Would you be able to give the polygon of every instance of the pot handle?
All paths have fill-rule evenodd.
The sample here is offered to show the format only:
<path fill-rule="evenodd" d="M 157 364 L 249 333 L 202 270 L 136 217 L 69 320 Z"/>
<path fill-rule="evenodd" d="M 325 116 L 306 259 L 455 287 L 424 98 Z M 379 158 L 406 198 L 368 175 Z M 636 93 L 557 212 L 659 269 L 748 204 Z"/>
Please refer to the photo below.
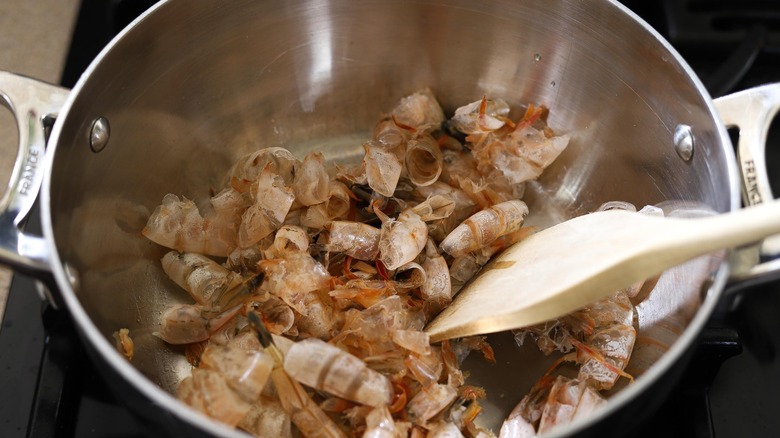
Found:
<path fill-rule="evenodd" d="M 767 134 L 773 119 L 780 108 L 780 82 L 740 91 L 714 100 L 715 107 L 727 128 L 739 128 L 739 137 L 737 147 L 737 158 L 741 179 L 743 203 L 747 206 L 754 206 L 774 199 L 768 176 L 765 157 L 765 150 Z M 735 252 L 732 262 L 733 267 L 730 282 L 730 289 L 740 289 L 758 283 L 780 278 L 780 234 L 766 238 L 760 245 Z"/>
<path fill-rule="evenodd" d="M 6 106 L 13 114 L 17 124 L 19 145 L 17 154 L 6 194 L 0 200 L 0 263 L 6 264 L 18 271 L 35 275 L 51 272 L 49 254 L 43 237 L 26 234 L 21 228 L 36 200 L 45 173 L 44 164 L 44 153 L 49 131 L 59 110 L 69 94 L 69 90 L 8 72 L 0 72 L 0 103 Z"/>

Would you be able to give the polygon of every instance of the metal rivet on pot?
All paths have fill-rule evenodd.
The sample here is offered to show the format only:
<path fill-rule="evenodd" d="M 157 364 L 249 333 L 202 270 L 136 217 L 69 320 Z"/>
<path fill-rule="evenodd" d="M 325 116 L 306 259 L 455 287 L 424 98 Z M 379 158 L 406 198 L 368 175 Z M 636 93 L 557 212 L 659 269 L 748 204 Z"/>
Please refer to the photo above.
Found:
<path fill-rule="evenodd" d="M 108 143 L 110 136 L 110 126 L 107 119 L 103 117 L 98 117 L 93 122 L 90 129 L 89 138 L 90 147 L 92 151 L 97 153 L 102 151 Z"/>
<path fill-rule="evenodd" d="M 690 161 L 694 156 L 695 138 L 693 134 L 692 129 L 689 125 L 681 124 L 675 128 L 673 139 L 676 151 L 679 157 L 686 161 Z"/>

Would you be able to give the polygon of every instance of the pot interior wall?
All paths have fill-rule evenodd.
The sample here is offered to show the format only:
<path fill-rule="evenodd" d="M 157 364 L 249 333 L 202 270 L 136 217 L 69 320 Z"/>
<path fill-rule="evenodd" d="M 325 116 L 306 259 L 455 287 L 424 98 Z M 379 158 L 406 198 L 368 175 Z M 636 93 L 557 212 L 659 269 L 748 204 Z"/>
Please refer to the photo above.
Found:
<path fill-rule="evenodd" d="M 170 391 L 189 368 L 178 349 L 166 346 L 153 336 L 161 310 L 175 302 L 187 302 L 187 297 L 160 271 L 159 260 L 165 251 L 139 235 L 149 214 L 169 191 L 204 203 L 213 189 L 223 187 L 223 175 L 233 160 L 258 148 L 283 145 L 301 157 L 309 150 L 322 149 L 329 159 L 346 160 L 361 155 L 361 143 L 377 119 L 401 97 L 429 86 L 447 111 L 485 96 L 502 97 L 514 106 L 531 102 L 550 107 L 549 126 L 573 136 L 569 148 L 539 181 L 528 185 L 528 200 L 535 223 L 544 225 L 596 209 L 603 201 L 622 200 L 641 205 L 686 202 L 725 212 L 734 204 L 732 175 L 727 172 L 729 148 L 708 108 L 707 99 L 675 55 L 618 6 L 608 1 L 588 2 L 569 0 L 407 2 L 366 0 L 359 2 L 314 0 L 307 2 L 236 0 L 172 0 L 161 5 L 112 46 L 77 86 L 75 100 L 62 116 L 50 186 L 55 239 L 62 260 L 79 276 L 76 294 L 96 326 L 108 337 L 121 327 L 129 328 L 136 343 L 135 367 Z M 679 123 L 691 126 L 697 142 L 693 159 L 687 163 L 675 153 L 673 135 Z M 91 152 L 87 139 L 94 118 L 105 117 L 112 127 L 108 146 L 100 153 Z M 699 303 L 699 283 L 685 292 L 681 301 Z M 505 379 L 518 379 L 526 389 L 537 376 L 509 376 Z M 690 311 L 670 339 L 672 343 L 693 315 Z"/>

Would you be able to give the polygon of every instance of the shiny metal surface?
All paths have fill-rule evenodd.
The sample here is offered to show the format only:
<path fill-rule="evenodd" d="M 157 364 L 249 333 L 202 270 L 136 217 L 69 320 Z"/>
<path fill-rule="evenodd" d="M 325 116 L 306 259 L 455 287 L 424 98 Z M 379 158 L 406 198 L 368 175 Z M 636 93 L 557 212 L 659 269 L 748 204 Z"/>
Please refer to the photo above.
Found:
<path fill-rule="evenodd" d="M 429 2 L 367 0 L 360 2 L 317 0 L 302 2 L 239 0 L 165 0 L 123 32 L 93 63 L 71 93 L 52 134 L 42 198 L 44 229 L 48 242 L 56 244 L 52 263 L 63 297 L 93 352 L 156 404 L 194 426 L 221 436 L 232 433 L 181 405 L 158 387 L 171 391 L 189 368 L 180 351 L 152 336 L 162 308 L 187 299 L 163 273 L 158 262 L 164 251 L 139 234 L 150 212 L 169 191 L 204 203 L 234 159 L 261 146 L 285 146 L 301 157 L 310 149 L 321 149 L 329 159 L 346 160 L 361 154 L 361 141 L 378 117 L 402 96 L 429 86 L 447 111 L 487 95 L 501 97 L 515 105 L 533 102 L 550 107 L 549 126 L 573 136 L 569 148 L 539 181 L 529 184 L 526 199 L 533 214 L 530 223 L 543 226 L 593 210 L 605 201 L 620 200 L 634 203 L 703 206 L 721 213 L 739 207 L 736 166 L 729 141 L 704 88 L 672 48 L 630 12 L 613 1 L 546 0 L 473 2 L 468 0 Z M 604 418 L 641 393 L 680 357 L 712 310 L 728 274 L 726 265 L 707 262 L 673 280 L 675 298 L 665 314 L 647 310 L 641 326 L 675 327 L 664 332 L 665 347 L 647 365 L 636 366 L 637 382 L 614 395 L 606 410 L 566 430 L 578 430 Z M 531 354 L 519 358 L 511 342 L 496 340 L 501 368 L 473 367 L 475 382 L 501 386 L 504 397 L 486 403 L 486 422 L 495 426 L 539 374 L 522 371 L 543 369 L 550 359 Z M 111 120 L 111 146 L 96 155 L 88 145 L 91 124 L 98 116 Z M 680 124 L 688 125 L 696 139 L 696 152 L 689 161 L 681 160 L 675 151 L 674 130 Z M 121 327 L 129 328 L 137 346 L 131 365 L 114 350 L 111 334 Z"/>
<path fill-rule="evenodd" d="M 110 125 L 107 119 L 103 117 L 98 117 L 93 122 L 90 130 L 89 141 L 90 148 L 96 153 L 101 152 L 107 145 L 110 138 Z"/>
<path fill-rule="evenodd" d="M 679 157 L 686 161 L 690 161 L 693 157 L 695 149 L 695 137 L 693 134 L 690 126 L 684 124 L 680 124 L 675 129 L 673 138 L 675 149 Z"/>

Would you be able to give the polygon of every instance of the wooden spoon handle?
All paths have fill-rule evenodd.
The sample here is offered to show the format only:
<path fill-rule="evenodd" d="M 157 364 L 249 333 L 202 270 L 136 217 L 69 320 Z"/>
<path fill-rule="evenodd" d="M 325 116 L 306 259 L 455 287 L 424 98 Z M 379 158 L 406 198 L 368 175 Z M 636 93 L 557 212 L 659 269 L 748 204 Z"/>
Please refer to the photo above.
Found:
<path fill-rule="evenodd" d="M 667 251 L 677 252 L 676 258 L 684 260 L 717 250 L 734 247 L 757 242 L 771 235 L 780 233 L 780 201 L 773 201 L 767 203 L 738 210 L 730 213 L 690 220 L 673 218 L 668 220 L 668 226 L 664 238 L 668 246 Z"/>

